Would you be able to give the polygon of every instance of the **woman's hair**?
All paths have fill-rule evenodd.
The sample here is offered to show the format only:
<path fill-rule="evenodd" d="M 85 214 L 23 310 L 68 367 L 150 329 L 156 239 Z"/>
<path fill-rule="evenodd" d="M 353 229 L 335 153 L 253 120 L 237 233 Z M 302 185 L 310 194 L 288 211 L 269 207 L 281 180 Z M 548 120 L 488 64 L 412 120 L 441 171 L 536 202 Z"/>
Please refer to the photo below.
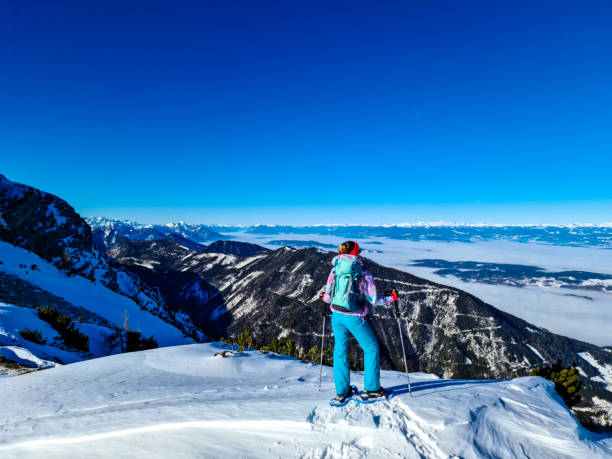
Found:
<path fill-rule="evenodd" d="M 338 252 L 340 254 L 349 254 L 355 247 L 355 242 L 353 241 L 347 241 L 339 245 Z"/>

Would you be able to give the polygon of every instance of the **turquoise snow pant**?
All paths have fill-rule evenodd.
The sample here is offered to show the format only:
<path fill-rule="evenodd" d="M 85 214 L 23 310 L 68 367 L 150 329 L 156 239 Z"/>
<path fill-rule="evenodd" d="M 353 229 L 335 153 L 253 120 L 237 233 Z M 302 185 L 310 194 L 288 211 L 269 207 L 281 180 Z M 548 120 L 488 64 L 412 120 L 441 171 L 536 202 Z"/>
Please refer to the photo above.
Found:
<path fill-rule="evenodd" d="M 364 391 L 376 391 L 380 389 L 380 366 L 379 349 L 377 341 L 368 322 L 357 316 L 333 312 L 331 321 L 335 342 L 333 358 L 333 369 L 336 394 L 342 395 L 348 392 L 350 385 L 350 371 L 348 359 L 349 333 L 354 336 L 364 352 Z"/>

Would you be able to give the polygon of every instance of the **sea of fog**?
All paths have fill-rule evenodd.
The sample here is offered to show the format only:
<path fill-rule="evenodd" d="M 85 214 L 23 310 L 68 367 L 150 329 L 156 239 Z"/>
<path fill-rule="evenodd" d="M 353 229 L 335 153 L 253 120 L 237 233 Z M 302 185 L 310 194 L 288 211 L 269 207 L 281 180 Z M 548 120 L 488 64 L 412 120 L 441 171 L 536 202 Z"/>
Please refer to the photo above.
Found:
<path fill-rule="evenodd" d="M 513 314 L 529 322 L 559 334 L 599 345 L 612 345 L 612 334 L 609 329 L 612 322 L 612 294 L 594 291 L 540 286 L 518 287 L 463 281 L 453 276 L 440 276 L 435 273 L 436 269 L 412 266 L 413 259 L 442 259 L 450 261 L 470 261 L 538 266 L 549 271 L 577 270 L 598 273 L 612 274 L 612 249 L 573 247 L 514 242 L 503 240 L 466 243 L 462 242 L 412 241 L 382 238 L 371 238 L 358 241 L 364 250 L 363 255 L 383 265 L 395 268 L 435 282 L 459 288 L 506 312 Z M 315 241 L 336 246 L 346 239 L 341 237 L 312 234 L 283 234 L 265 235 L 240 232 L 230 234 L 237 240 L 254 243 L 273 249 L 280 247 L 270 242 L 279 240 L 302 241 Z"/>

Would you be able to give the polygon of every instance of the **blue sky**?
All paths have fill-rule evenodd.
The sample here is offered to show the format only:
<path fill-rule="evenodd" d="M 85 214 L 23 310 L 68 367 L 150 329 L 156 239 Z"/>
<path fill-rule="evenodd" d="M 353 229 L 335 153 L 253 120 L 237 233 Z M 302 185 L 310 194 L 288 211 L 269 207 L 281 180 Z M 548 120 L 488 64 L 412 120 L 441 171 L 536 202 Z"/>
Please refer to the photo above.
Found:
<path fill-rule="evenodd" d="M 8 1 L 0 5 L 0 173 L 59 195 L 82 213 L 157 222 L 177 219 L 213 223 L 387 223 L 426 220 L 511 223 L 612 221 L 612 3 L 605 1 L 573 2 L 345 2 L 50 2 Z"/>

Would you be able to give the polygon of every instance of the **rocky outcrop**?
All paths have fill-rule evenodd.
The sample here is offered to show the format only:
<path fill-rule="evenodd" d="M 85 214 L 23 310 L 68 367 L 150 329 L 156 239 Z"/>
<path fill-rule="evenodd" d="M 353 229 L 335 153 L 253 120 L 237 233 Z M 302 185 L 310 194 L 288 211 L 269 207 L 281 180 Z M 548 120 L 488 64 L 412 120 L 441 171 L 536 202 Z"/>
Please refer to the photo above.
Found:
<path fill-rule="evenodd" d="M 53 195 L 26 185 L 15 183 L 0 174 L 0 239 L 33 252 L 42 258 L 70 272 L 103 282 L 116 288 L 116 280 L 106 260 L 94 246 L 91 231 L 88 225 L 67 202 Z"/>

